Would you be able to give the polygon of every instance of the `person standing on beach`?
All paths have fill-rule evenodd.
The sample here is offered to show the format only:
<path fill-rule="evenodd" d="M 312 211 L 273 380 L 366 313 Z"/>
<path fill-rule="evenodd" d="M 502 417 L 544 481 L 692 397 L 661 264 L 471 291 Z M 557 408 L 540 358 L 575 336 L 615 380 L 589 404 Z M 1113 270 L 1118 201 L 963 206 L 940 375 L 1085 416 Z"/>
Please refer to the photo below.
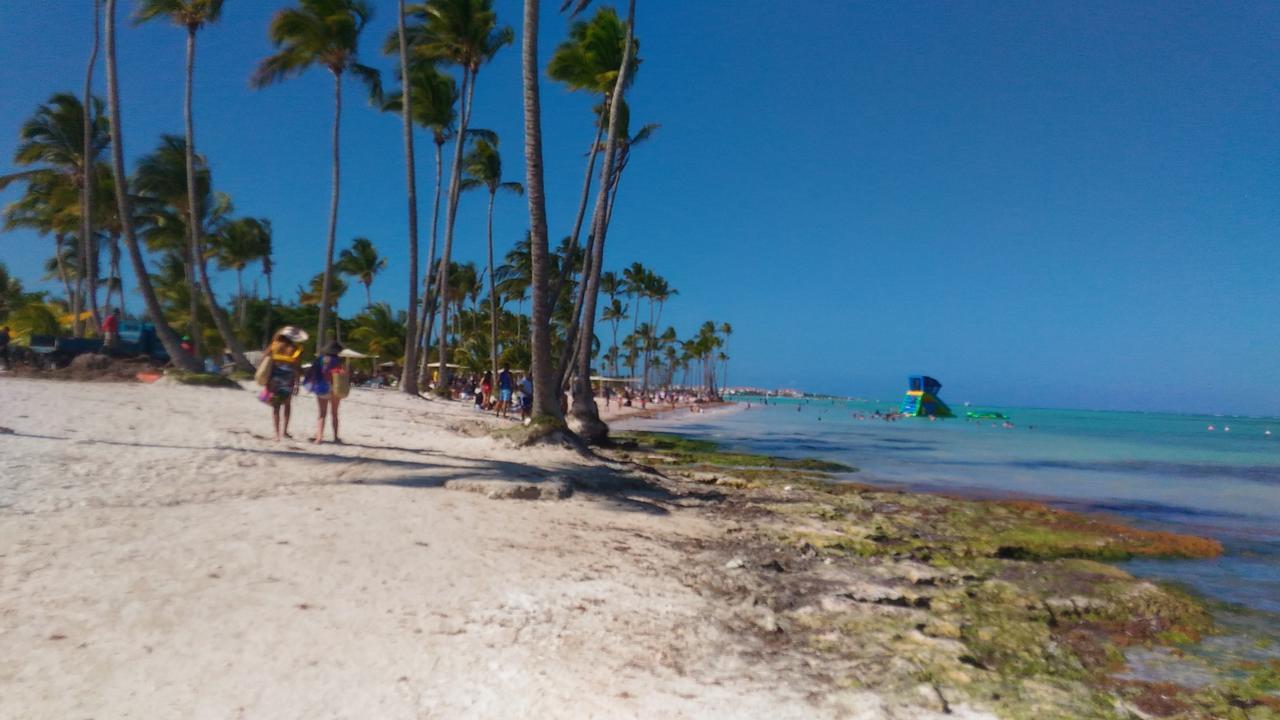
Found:
<path fill-rule="evenodd" d="M 103 320 L 101 327 L 103 338 L 103 347 L 107 349 L 114 348 L 118 340 L 119 324 L 121 315 L 120 310 L 117 308 Z"/>
<path fill-rule="evenodd" d="M 533 385 L 530 377 L 526 374 L 522 379 L 520 383 L 521 397 L 521 411 L 520 418 L 522 422 L 530 417 L 533 403 Z"/>
<path fill-rule="evenodd" d="M 308 337 L 307 332 L 292 326 L 286 326 L 277 333 L 268 349 L 271 359 L 271 370 L 264 393 L 264 399 L 272 406 L 273 422 L 277 443 L 283 438 L 290 438 L 288 427 L 291 416 L 291 400 L 296 391 L 299 377 L 302 344 Z"/>
<path fill-rule="evenodd" d="M 342 379 L 341 375 L 345 372 L 340 354 L 343 348 L 337 341 L 331 341 L 314 360 L 308 374 L 308 387 L 317 397 L 319 414 L 316 435 L 311 441 L 316 444 L 323 443 L 326 415 L 331 412 L 334 444 L 342 444 L 339 435 L 339 405 L 342 393 L 340 387 Z"/>
<path fill-rule="evenodd" d="M 514 389 L 514 381 L 507 365 L 504 364 L 501 368 L 498 378 L 498 394 L 497 413 L 499 417 L 505 418 L 511 401 Z"/>
<path fill-rule="evenodd" d="M 491 372 L 487 371 L 484 374 L 480 384 L 480 390 L 482 397 L 481 407 L 486 410 L 492 408 L 493 386 L 493 378 Z"/>

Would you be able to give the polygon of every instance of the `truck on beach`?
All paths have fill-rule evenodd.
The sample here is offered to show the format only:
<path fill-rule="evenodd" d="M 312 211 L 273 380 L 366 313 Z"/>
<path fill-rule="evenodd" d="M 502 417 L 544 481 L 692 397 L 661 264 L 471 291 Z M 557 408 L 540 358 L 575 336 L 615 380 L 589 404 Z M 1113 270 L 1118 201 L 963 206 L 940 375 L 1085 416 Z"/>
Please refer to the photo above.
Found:
<path fill-rule="evenodd" d="M 135 358 L 142 357 L 160 364 L 169 362 L 169 355 L 159 340 L 153 324 L 137 321 L 120 321 L 117 341 L 111 347 L 105 347 L 102 338 L 82 338 L 48 335 L 32 335 L 29 348 L 37 365 L 43 369 L 56 369 L 68 366 L 75 357 L 85 354 L 102 354 L 119 358 Z"/>

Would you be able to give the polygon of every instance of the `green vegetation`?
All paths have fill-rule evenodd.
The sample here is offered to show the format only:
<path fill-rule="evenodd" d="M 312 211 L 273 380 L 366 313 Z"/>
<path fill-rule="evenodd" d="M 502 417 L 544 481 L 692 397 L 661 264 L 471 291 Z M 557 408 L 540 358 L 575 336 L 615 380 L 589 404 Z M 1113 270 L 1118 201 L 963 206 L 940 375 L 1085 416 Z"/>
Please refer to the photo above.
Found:
<path fill-rule="evenodd" d="M 241 389 L 240 383 L 229 377 L 214 373 L 192 372 L 174 370 L 167 373 L 167 377 L 171 377 L 180 384 L 216 388 Z"/>
<path fill-rule="evenodd" d="M 820 473 L 853 472 L 857 469 L 840 463 L 811 459 L 794 459 L 724 451 L 712 441 L 694 439 L 672 434 L 649 432 L 629 432 L 616 434 L 614 440 L 616 446 L 634 453 L 659 455 L 665 463 L 692 466 L 708 466 L 716 468 L 747 468 L 818 472 Z"/>

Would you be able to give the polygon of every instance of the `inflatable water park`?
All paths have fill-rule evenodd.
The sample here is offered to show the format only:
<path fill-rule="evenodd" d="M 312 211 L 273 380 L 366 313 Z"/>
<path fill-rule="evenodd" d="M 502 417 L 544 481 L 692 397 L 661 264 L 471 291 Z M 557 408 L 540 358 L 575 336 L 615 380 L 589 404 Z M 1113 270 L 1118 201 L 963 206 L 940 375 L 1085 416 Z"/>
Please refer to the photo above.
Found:
<path fill-rule="evenodd" d="M 952 410 L 938 397 L 942 384 L 937 380 L 931 377 L 922 375 L 908 377 L 909 388 L 902 403 L 901 413 L 906 416 L 949 418 L 954 417 Z"/>

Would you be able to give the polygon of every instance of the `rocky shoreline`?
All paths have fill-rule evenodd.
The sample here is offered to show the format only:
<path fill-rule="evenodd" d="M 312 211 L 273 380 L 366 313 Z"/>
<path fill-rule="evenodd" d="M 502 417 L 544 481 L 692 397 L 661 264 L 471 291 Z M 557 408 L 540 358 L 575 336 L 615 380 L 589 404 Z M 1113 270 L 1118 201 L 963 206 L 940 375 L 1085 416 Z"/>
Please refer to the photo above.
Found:
<path fill-rule="evenodd" d="M 607 455 L 654 469 L 668 481 L 713 501 L 702 505 L 729 522 L 723 537 L 695 542 L 687 550 L 704 561 L 692 564 L 684 582 L 732 609 L 727 621 L 745 636 L 755 636 L 761 655 L 822 687 L 873 690 L 946 713 L 957 704 L 1009 718 L 1240 718 L 1280 718 L 1280 662 L 1231 662 L 1216 668 L 1217 677 L 1194 688 L 1124 676 L 1127 654 L 1139 649 L 1176 655 L 1220 630 L 1205 601 L 1174 587 L 1134 577 L 1107 562 L 1139 557 L 1210 558 L 1222 553 L 1216 540 L 1133 528 L 1111 520 L 1058 510 L 1036 502 L 969 500 L 834 481 L 833 474 L 854 470 L 834 463 L 725 452 L 713 443 L 667 434 L 636 432 L 622 434 Z"/>

